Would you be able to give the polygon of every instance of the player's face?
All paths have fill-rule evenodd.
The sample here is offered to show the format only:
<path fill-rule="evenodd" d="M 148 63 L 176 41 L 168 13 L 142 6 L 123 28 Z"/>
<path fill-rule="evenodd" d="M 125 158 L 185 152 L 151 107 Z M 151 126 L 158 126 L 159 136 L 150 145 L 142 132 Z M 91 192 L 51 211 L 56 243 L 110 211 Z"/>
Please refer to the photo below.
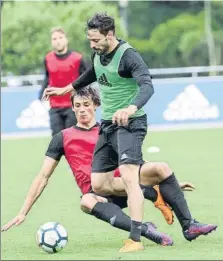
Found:
<path fill-rule="evenodd" d="M 55 32 L 52 33 L 51 38 L 51 42 L 53 49 L 57 52 L 62 52 L 67 49 L 68 44 L 68 40 L 66 36 L 63 33 L 55 31 Z"/>
<path fill-rule="evenodd" d="M 94 104 L 91 98 L 85 97 L 76 96 L 74 99 L 73 104 L 74 102 L 73 110 L 75 113 L 77 120 L 78 123 L 81 124 L 85 125 L 89 124 L 93 121 L 95 120 L 95 114 L 97 106 L 95 105 Z"/>
<path fill-rule="evenodd" d="M 90 29 L 92 30 L 88 30 L 88 34 L 87 37 L 90 43 L 90 47 L 94 50 L 95 50 L 98 55 L 104 54 L 105 53 L 109 50 L 110 44 L 110 37 L 109 32 L 107 36 L 104 35 L 100 33 L 98 29 Z"/>

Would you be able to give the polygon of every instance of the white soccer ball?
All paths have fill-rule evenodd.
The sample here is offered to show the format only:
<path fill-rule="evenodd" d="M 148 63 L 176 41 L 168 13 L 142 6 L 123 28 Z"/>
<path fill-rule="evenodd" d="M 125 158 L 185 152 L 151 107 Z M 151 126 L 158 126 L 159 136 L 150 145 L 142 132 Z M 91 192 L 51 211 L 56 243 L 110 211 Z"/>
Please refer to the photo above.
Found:
<path fill-rule="evenodd" d="M 36 237 L 37 242 L 38 246 L 42 248 L 45 252 L 51 253 L 55 253 L 61 251 L 66 245 L 68 241 L 68 235 L 66 229 L 60 224 L 56 222 L 47 222 L 41 226 L 37 232 Z"/>

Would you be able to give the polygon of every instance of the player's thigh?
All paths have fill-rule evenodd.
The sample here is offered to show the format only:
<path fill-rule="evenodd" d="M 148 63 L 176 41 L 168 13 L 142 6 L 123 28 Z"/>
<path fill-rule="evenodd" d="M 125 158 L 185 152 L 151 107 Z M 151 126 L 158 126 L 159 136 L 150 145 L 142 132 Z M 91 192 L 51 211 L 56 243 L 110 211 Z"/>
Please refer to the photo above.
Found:
<path fill-rule="evenodd" d="M 110 171 L 108 172 L 93 172 L 91 175 L 91 184 L 93 191 L 97 192 L 96 193 L 108 195 L 109 194 L 114 191 L 113 190 L 111 183 L 112 184 L 111 182 L 114 177 L 114 171 Z"/>
<path fill-rule="evenodd" d="M 68 128 L 72 126 L 76 125 L 77 122 L 75 114 L 72 110 L 72 108 L 66 108 L 64 112 L 65 128 Z"/>
<path fill-rule="evenodd" d="M 60 110 L 56 108 L 52 108 L 49 110 L 50 124 L 52 132 L 52 134 L 53 136 L 59 132 L 64 129 L 64 121 L 62 117 L 61 118 Z"/>
<path fill-rule="evenodd" d="M 118 130 L 117 140 L 118 144 L 118 156 L 119 166 L 126 164 L 139 165 L 143 163 L 142 150 L 142 145 L 145 137 L 147 133 L 147 119 L 146 114 L 142 116 L 134 119 L 130 119 L 129 123 L 127 127 L 120 127 Z"/>

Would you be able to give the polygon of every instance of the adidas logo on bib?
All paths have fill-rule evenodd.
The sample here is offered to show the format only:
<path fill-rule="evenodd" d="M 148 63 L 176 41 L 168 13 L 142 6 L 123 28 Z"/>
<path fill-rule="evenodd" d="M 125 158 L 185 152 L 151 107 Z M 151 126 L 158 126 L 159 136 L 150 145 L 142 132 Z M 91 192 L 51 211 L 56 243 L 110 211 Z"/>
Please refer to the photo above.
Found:
<path fill-rule="evenodd" d="M 104 86 L 112 87 L 112 84 L 108 82 L 106 75 L 104 73 L 99 77 L 98 82 L 102 85 L 106 85 Z"/>

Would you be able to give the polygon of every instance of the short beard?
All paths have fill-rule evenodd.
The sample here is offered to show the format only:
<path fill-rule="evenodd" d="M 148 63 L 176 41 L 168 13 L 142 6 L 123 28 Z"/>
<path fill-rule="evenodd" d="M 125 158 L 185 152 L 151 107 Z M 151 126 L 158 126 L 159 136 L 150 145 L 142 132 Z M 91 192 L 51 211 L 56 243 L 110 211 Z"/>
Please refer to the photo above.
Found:
<path fill-rule="evenodd" d="M 109 46 L 107 42 L 107 38 L 105 41 L 106 46 L 105 44 L 104 47 L 105 48 L 101 51 L 98 52 L 100 53 L 97 52 L 98 55 L 101 55 L 106 54 L 109 48 Z"/>

